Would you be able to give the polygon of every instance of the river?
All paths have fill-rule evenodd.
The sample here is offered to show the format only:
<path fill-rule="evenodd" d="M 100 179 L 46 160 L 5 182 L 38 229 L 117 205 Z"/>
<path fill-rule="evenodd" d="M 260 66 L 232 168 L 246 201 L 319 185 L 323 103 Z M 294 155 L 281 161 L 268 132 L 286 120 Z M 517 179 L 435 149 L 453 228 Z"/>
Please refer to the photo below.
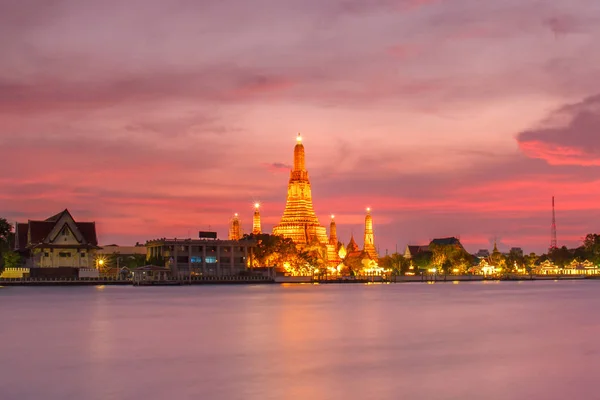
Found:
<path fill-rule="evenodd" d="M 547 281 L 539 282 L 478 282 L 452 283 L 198 286 L 184 287 L 0 287 L 0 400 L 116 399 L 216 399 L 265 400 L 269 399 L 336 400 L 391 399 L 504 399 L 600 399 L 600 387 L 596 384 L 600 366 L 600 281 Z"/>

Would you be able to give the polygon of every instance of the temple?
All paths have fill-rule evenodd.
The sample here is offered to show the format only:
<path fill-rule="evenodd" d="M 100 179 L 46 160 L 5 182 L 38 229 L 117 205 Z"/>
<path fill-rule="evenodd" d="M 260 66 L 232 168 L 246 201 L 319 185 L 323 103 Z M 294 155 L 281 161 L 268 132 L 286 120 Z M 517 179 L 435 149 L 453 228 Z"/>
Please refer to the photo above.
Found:
<path fill-rule="evenodd" d="M 252 234 L 257 235 L 262 233 L 261 228 L 261 224 L 260 213 L 259 209 L 260 207 L 259 203 L 256 203 L 253 218 L 253 225 Z"/>
<path fill-rule="evenodd" d="M 373 260 L 378 260 L 378 254 L 374 244 L 373 220 L 371 214 L 371 209 L 367 207 L 367 214 L 365 218 L 364 244 L 364 250 L 369 256 Z"/>
<path fill-rule="evenodd" d="M 330 229 L 329 244 L 336 247 L 336 249 L 338 244 L 337 231 L 334 215 L 331 216 Z"/>
<path fill-rule="evenodd" d="M 242 235 L 239 218 L 237 212 L 232 219 L 230 223 L 228 238 L 230 240 L 240 240 L 242 236 Z"/>
<path fill-rule="evenodd" d="M 292 239 L 297 245 L 301 245 L 317 244 L 328 245 L 329 241 L 325 227 L 321 226 L 313 208 L 310 183 L 308 173 L 305 166 L 305 152 L 300 134 L 298 134 L 297 141 L 294 151 L 294 161 L 293 168 L 290 173 L 286 206 L 282 217 L 280 223 L 273 228 L 273 234 Z"/>
<path fill-rule="evenodd" d="M 17 223 L 15 235 L 15 251 L 20 254 L 24 261 L 24 267 L 52 267 L 95 268 L 95 253 L 99 249 L 94 222 L 76 222 L 66 208 L 65 210 L 42 221 L 30 220 L 26 223 Z"/>

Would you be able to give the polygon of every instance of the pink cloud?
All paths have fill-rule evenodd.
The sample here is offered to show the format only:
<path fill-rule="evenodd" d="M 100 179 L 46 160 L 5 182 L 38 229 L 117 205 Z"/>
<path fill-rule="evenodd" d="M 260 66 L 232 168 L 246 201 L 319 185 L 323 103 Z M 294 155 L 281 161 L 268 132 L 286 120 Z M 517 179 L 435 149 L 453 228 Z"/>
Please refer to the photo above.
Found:
<path fill-rule="evenodd" d="M 600 165 L 600 123 L 600 96 L 596 95 L 577 103 L 564 106 L 552 113 L 547 119 L 544 125 L 539 128 L 526 131 L 519 134 L 517 138 L 521 150 L 530 157 L 542 159 L 552 165 L 571 165 L 594 166 Z"/>

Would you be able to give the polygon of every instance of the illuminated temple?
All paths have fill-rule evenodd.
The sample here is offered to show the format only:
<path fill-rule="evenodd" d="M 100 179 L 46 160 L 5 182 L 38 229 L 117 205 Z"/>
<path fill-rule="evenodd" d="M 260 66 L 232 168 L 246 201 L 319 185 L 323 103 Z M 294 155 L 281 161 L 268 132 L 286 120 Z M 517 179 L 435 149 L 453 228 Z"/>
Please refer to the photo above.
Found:
<path fill-rule="evenodd" d="M 320 244 L 324 245 L 328 245 L 329 241 L 325 227 L 321 226 L 313 208 L 310 181 L 305 165 L 305 152 L 300 133 L 297 138 L 297 142 L 294 151 L 294 161 L 293 168 L 290 173 L 286 205 L 283 215 L 279 224 L 273 228 L 273 233 L 291 239 L 298 245 Z"/>
<path fill-rule="evenodd" d="M 311 186 L 305 160 L 305 150 L 299 133 L 294 150 L 294 158 L 288 185 L 287 198 L 285 208 L 279 224 L 273 227 L 273 234 L 281 236 L 292 240 L 299 249 L 312 251 L 316 250 L 323 256 L 328 269 L 343 273 L 363 271 L 372 272 L 378 270 L 378 252 L 375 245 L 371 209 L 367 208 L 364 229 L 364 244 L 362 249 L 356 244 L 353 235 L 347 247 L 338 238 L 335 217 L 331 216 L 328 235 L 325 227 L 321 225 L 313 207 Z M 235 214 L 230 223 L 229 240 L 240 240 L 243 234 L 238 214 Z M 262 233 L 260 209 L 260 205 L 255 203 L 252 224 L 252 234 L 257 235 Z"/>

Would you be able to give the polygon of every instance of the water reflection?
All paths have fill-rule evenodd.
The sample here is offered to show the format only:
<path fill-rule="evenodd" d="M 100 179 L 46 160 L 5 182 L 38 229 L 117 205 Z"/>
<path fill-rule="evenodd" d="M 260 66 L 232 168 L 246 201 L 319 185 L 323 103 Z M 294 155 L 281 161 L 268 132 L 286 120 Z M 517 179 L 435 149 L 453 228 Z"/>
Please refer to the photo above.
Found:
<path fill-rule="evenodd" d="M 370 285 L 204 286 L 165 288 L 139 288 L 107 286 L 103 288 L 3 288 L 0 292 L 0 360 L 2 399 L 137 399 L 192 398 L 221 399 L 483 399 L 536 399 L 595 398 L 594 371 L 600 367 L 600 347 L 595 340 L 600 329 L 598 282 L 549 282 L 459 283 Z"/>

